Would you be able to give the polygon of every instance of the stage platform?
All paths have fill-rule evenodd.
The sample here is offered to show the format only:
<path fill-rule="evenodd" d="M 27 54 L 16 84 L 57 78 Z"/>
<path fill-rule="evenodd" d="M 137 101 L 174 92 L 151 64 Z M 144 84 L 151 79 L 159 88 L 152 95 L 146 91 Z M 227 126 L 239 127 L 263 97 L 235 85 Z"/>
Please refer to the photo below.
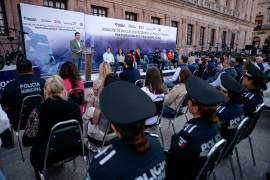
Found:
<path fill-rule="evenodd" d="M 85 88 L 91 88 L 93 85 L 93 80 L 94 82 L 97 78 L 98 80 L 98 73 L 93 73 L 91 76 L 91 81 L 85 81 L 85 76 L 83 75 L 82 74 L 81 78 L 84 82 L 85 86 Z M 172 69 L 168 70 L 162 70 L 162 74 L 164 78 L 167 78 L 171 76 L 175 73 L 176 69 Z M 146 75 L 146 72 L 140 72 L 141 78 L 144 79 Z M 120 74 L 121 72 L 122 71 L 118 71 L 117 74 Z"/>

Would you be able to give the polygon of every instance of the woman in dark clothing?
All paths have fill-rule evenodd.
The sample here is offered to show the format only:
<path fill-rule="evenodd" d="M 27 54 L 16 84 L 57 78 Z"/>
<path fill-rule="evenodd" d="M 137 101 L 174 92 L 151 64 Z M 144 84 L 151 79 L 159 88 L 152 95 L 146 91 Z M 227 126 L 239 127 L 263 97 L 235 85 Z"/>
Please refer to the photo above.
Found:
<path fill-rule="evenodd" d="M 48 141 L 51 129 L 54 125 L 60 122 L 72 119 L 78 120 L 81 124 L 82 120 L 81 118 L 80 109 L 78 105 L 72 102 L 67 101 L 65 94 L 63 80 L 58 75 L 54 75 L 48 79 L 45 84 L 44 92 L 45 96 L 45 100 L 40 106 L 37 110 L 38 127 L 36 130 L 36 137 L 32 137 L 32 142 L 28 143 L 28 145 L 32 145 L 30 156 L 30 160 L 36 174 L 37 173 L 42 170 L 43 166 L 46 148 Z M 31 134 L 27 131 L 31 131 L 32 128 L 32 133 L 34 128 L 36 127 L 28 127 L 32 125 L 28 124 L 24 135 L 23 142 L 25 144 L 27 144 L 27 140 L 29 140 L 25 137 Z"/>

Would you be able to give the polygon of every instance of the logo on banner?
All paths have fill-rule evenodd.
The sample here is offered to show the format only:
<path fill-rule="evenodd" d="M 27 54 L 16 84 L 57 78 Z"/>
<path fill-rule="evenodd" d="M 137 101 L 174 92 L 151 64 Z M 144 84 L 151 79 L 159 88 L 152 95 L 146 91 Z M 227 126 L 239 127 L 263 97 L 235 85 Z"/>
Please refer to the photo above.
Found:
<path fill-rule="evenodd" d="M 54 20 L 54 23 L 59 24 L 61 24 L 61 21 L 59 20 Z"/>
<path fill-rule="evenodd" d="M 24 20 L 33 21 L 37 21 L 37 19 L 35 18 L 25 17 L 24 15 Z"/>
<path fill-rule="evenodd" d="M 125 27 L 125 24 L 115 23 L 115 26 L 118 27 Z"/>
<path fill-rule="evenodd" d="M 135 25 L 131 25 L 131 24 L 127 27 L 132 28 L 136 28 L 136 26 Z"/>
<path fill-rule="evenodd" d="M 41 22 L 52 22 L 50 20 L 46 19 L 41 19 Z"/>

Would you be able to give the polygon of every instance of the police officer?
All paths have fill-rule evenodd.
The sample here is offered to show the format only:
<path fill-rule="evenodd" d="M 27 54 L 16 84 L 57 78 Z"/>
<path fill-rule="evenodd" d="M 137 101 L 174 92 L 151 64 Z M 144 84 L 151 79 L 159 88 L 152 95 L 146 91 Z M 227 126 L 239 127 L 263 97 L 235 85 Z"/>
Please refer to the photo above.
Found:
<path fill-rule="evenodd" d="M 197 77 L 191 77 L 186 84 L 186 88 L 189 96 L 188 105 L 189 112 L 192 114 L 193 118 L 188 121 L 180 132 L 172 136 L 170 148 L 167 155 L 166 166 L 166 176 L 168 180 L 175 179 L 191 180 L 196 178 L 200 170 L 206 161 L 207 155 L 210 150 L 221 138 L 217 124 L 217 117 L 215 116 L 216 110 L 216 105 L 223 102 L 224 98 L 223 94 L 203 80 Z"/>
<path fill-rule="evenodd" d="M 100 104 L 101 110 L 104 114 L 112 123 L 112 129 L 117 135 L 119 139 L 111 145 L 96 155 L 94 157 L 91 163 L 88 175 L 88 179 L 95 180 L 101 180 L 108 179 L 112 180 L 121 179 L 128 180 L 165 179 L 165 156 L 156 136 L 154 135 L 144 133 L 144 127 L 145 119 L 154 116 L 156 109 L 154 103 L 146 94 L 133 84 L 123 81 L 119 81 L 111 84 L 104 88 L 100 96 Z"/>
<path fill-rule="evenodd" d="M 249 117 L 250 119 L 253 117 L 253 113 L 258 105 L 263 103 L 263 96 L 262 91 L 267 89 L 266 82 L 267 77 L 266 76 L 261 70 L 251 63 L 250 62 L 247 66 L 247 71 L 243 77 L 242 85 L 247 89 L 247 91 L 243 93 L 243 98 L 244 110 L 245 116 Z M 246 134 L 250 134 L 254 128 L 255 127 L 249 129 L 251 130 Z"/>
<path fill-rule="evenodd" d="M 26 59 L 22 59 L 24 60 L 17 61 L 16 68 L 18 75 L 18 77 L 13 81 L 6 85 L 6 86 L 2 94 L 2 98 L 1 103 L 3 108 L 7 113 L 13 127 L 16 129 L 18 125 L 19 116 L 23 99 L 27 96 L 39 94 L 43 96 L 43 92 L 45 81 L 45 80 L 40 78 L 33 75 L 32 65 L 31 61 L 30 61 Z M 8 140 L 7 140 L 7 144 L 12 145 L 12 141 L 10 132 L 5 132 L 4 136 L 7 136 L 2 139 L 10 139 Z"/>
<path fill-rule="evenodd" d="M 229 144 L 233 137 L 239 124 L 245 118 L 243 108 L 239 105 L 242 103 L 241 99 L 241 95 L 245 90 L 245 88 L 227 73 L 225 73 L 221 75 L 221 83 L 220 88 L 223 93 L 224 93 L 225 99 L 225 103 L 224 103 L 217 108 L 217 116 L 219 117 L 220 123 L 220 131 L 222 138 L 226 139 L 227 141 L 227 145 Z"/>

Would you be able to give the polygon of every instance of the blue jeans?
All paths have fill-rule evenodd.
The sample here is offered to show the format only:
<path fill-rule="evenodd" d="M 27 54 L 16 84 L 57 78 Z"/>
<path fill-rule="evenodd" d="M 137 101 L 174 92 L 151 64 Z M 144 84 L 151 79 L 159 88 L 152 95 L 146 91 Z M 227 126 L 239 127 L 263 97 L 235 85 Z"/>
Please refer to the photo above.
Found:
<path fill-rule="evenodd" d="M 143 72 L 146 72 L 147 68 L 147 62 L 143 61 L 138 61 L 138 64 L 136 65 L 142 65 L 143 69 Z"/>
<path fill-rule="evenodd" d="M 169 88 L 173 88 L 176 84 L 173 82 L 175 81 L 167 80 L 164 82 L 167 87 Z"/>

